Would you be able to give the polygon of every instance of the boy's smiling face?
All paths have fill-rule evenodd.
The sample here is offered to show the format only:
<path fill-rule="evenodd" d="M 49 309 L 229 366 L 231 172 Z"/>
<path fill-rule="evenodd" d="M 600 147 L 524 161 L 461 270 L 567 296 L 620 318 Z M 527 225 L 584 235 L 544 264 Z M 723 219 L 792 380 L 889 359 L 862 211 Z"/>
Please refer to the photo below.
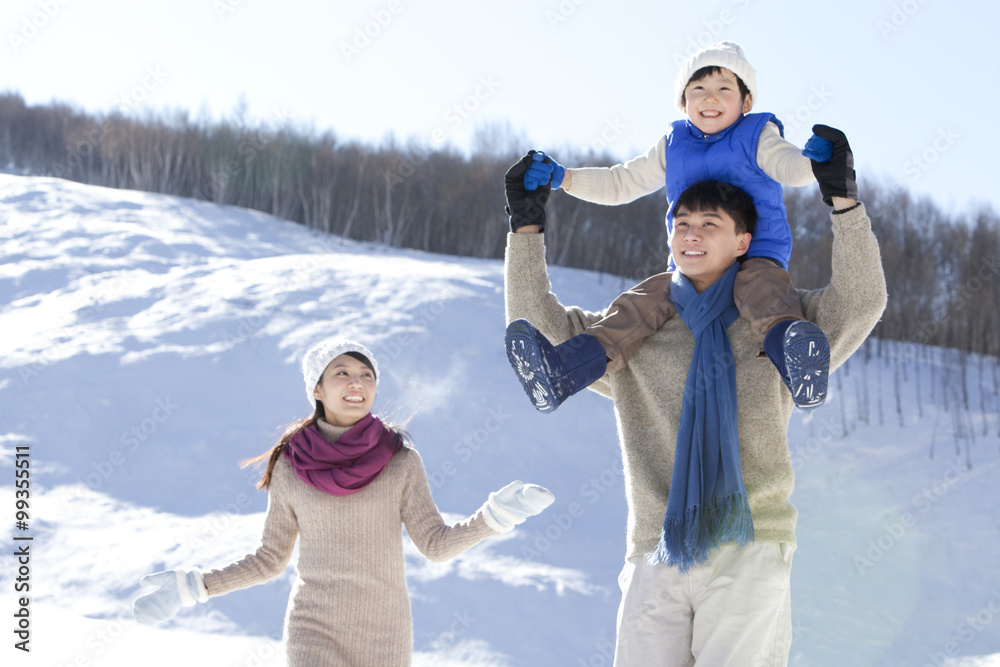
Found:
<path fill-rule="evenodd" d="M 752 108 L 752 100 L 749 95 L 744 100 L 741 95 L 737 76 L 729 69 L 721 68 L 717 71 L 701 79 L 689 82 L 684 92 L 686 113 L 690 121 L 704 134 L 715 134 L 729 127 Z"/>

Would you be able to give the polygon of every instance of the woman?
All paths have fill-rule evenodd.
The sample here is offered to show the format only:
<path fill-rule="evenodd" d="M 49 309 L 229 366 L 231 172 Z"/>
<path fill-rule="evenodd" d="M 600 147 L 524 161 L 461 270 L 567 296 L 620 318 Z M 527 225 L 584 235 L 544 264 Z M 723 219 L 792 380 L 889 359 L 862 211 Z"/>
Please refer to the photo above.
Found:
<path fill-rule="evenodd" d="M 517 524 L 551 504 L 554 496 L 542 487 L 514 482 L 491 495 L 475 515 L 453 526 L 445 524 L 431 496 L 428 480 L 419 454 L 404 443 L 407 435 L 370 414 L 378 383 L 378 366 L 369 350 L 354 341 L 334 340 L 319 344 L 308 351 L 302 364 L 308 398 L 316 408 L 311 416 L 290 426 L 273 449 L 248 463 L 268 461 L 259 488 L 268 490 L 268 506 L 260 549 L 225 568 L 203 574 L 197 570 L 173 570 L 145 576 L 140 583 L 159 587 L 135 601 L 134 614 L 139 623 L 154 623 L 171 617 L 182 607 L 275 578 L 284 570 L 300 537 L 298 572 L 286 615 L 285 638 L 288 667 L 327 665 L 410 665 L 412 650 L 412 622 L 406 586 L 402 534 L 402 525 L 418 549 L 433 562 L 451 559 L 485 538 L 511 530 Z"/>

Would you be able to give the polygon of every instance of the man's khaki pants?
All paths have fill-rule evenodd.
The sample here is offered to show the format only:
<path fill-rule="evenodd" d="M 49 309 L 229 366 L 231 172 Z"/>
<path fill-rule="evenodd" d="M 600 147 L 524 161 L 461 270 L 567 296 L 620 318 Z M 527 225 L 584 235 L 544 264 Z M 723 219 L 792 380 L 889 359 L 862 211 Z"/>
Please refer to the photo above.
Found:
<path fill-rule="evenodd" d="M 727 545 L 712 553 L 705 565 L 692 567 L 686 574 L 667 564 L 649 565 L 643 557 L 627 561 L 618 580 L 623 594 L 618 614 L 617 642 L 613 667 L 785 667 L 791 646 L 790 571 L 794 545 L 763 542 L 742 547 Z"/>

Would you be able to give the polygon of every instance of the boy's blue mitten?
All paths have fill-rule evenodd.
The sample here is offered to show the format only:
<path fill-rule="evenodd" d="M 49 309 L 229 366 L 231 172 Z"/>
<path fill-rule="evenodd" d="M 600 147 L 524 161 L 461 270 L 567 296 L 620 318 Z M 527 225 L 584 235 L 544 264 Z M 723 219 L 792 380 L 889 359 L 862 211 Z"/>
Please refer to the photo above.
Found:
<path fill-rule="evenodd" d="M 811 160 L 818 162 L 827 162 L 832 158 L 833 152 L 833 143 L 829 140 L 813 134 L 806 143 L 802 151 L 803 155 Z"/>
<path fill-rule="evenodd" d="M 155 586 L 156 590 L 138 598 L 134 603 L 133 613 L 136 621 L 142 624 L 149 625 L 166 620 L 174 616 L 182 606 L 192 606 L 197 603 L 207 601 L 209 597 L 201 572 L 197 570 L 188 571 L 177 569 L 150 574 L 139 579 L 142 586 Z"/>
<path fill-rule="evenodd" d="M 532 161 L 525 172 L 524 183 L 526 190 L 533 191 L 540 185 L 549 184 L 553 191 L 559 188 L 565 176 L 565 169 L 549 156 L 541 152 L 535 152 L 532 156 Z"/>

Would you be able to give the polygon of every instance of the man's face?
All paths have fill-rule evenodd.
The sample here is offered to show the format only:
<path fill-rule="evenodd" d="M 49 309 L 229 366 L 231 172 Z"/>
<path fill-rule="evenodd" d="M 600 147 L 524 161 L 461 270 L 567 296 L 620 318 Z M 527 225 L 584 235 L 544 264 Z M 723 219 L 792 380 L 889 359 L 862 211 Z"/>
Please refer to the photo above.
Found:
<path fill-rule="evenodd" d="M 721 209 L 709 211 L 692 211 L 680 206 L 673 216 L 673 234 L 670 240 L 671 253 L 679 271 L 689 279 L 697 291 L 701 292 L 722 277 L 732 264 L 747 251 L 752 236 L 748 233 L 737 234 L 734 219 Z"/>

